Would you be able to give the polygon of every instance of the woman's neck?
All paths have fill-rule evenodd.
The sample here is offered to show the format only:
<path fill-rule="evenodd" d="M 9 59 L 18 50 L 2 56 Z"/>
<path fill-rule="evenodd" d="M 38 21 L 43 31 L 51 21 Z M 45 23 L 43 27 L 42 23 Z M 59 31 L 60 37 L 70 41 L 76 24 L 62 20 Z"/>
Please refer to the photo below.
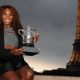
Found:
<path fill-rule="evenodd" d="M 11 28 L 11 25 L 5 24 L 4 23 L 4 27 L 7 28 Z"/>

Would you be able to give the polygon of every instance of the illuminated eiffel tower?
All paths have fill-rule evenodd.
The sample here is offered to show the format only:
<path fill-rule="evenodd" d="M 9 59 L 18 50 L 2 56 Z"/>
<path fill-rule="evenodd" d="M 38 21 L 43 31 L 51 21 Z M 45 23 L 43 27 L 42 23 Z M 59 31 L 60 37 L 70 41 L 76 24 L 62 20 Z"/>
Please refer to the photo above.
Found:
<path fill-rule="evenodd" d="M 67 63 L 66 68 L 72 70 L 80 70 L 80 0 L 78 0 L 78 4 L 77 15 L 77 19 L 76 32 L 75 38 L 76 36 L 76 38 L 74 42 L 73 47 L 72 53 L 70 59 L 71 60 Z"/>

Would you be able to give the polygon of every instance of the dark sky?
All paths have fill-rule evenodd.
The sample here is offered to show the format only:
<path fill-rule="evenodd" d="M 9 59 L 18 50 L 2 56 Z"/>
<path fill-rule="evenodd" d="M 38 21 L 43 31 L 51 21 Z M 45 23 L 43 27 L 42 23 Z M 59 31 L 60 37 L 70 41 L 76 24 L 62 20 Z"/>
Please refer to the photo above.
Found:
<path fill-rule="evenodd" d="M 41 71 L 47 69 L 53 69 L 61 67 L 66 67 L 66 64 L 69 60 L 70 56 L 72 52 L 72 45 L 74 41 L 75 37 L 76 22 L 77 6 L 77 0 L 0 0 L 0 6 L 3 5 L 9 5 L 7 4 L 14 6 L 18 11 L 21 17 L 21 21 L 23 26 L 26 27 L 29 25 L 33 25 L 37 30 L 39 32 L 40 38 L 39 43 L 37 45 L 38 48 L 40 48 L 40 54 L 36 55 L 32 57 L 28 56 L 24 56 L 25 60 L 28 62 L 31 67 L 38 71 Z"/>

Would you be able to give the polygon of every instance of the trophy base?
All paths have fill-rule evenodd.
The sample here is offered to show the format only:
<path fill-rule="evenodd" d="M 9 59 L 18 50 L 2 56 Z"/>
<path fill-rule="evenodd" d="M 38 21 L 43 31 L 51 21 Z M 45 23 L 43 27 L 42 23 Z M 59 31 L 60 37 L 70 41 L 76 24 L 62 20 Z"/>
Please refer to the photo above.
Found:
<path fill-rule="evenodd" d="M 33 47 L 23 46 L 22 49 L 23 47 L 23 51 L 25 55 L 32 56 L 38 54 L 40 52 L 37 48 Z"/>

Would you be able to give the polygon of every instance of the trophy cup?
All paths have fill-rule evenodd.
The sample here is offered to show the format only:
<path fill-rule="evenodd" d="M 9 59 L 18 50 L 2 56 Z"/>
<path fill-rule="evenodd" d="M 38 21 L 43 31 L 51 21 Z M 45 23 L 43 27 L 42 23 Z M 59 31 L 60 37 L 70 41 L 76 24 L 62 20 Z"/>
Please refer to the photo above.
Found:
<path fill-rule="evenodd" d="M 18 32 L 22 37 L 23 47 L 22 46 L 24 54 L 27 55 L 32 56 L 38 54 L 40 52 L 38 48 L 35 47 L 34 37 L 37 32 L 33 27 L 29 26 L 25 29 L 19 29 Z"/>

